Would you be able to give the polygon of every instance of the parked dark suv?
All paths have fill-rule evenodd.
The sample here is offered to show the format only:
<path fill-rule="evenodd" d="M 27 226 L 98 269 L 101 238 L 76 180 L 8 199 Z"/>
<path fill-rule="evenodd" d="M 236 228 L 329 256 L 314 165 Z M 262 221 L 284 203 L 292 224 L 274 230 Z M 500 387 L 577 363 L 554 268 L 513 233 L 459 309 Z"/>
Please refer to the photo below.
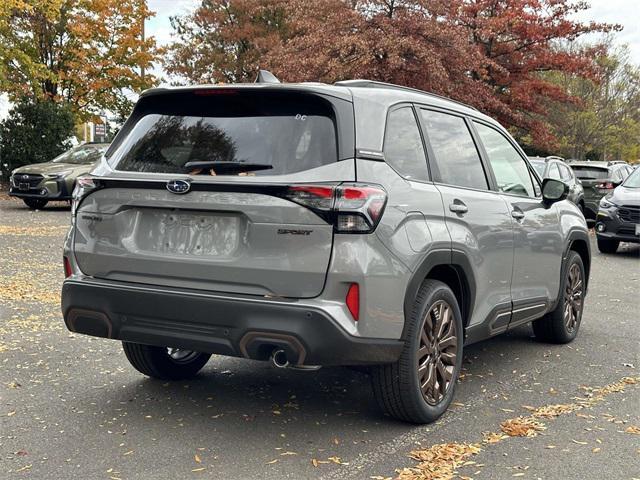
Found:
<path fill-rule="evenodd" d="M 623 182 L 633 169 L 628 164 L 616 161 L 612 162 L 586 161 L 588 162 L 572 162 L 571 166 L 577 178 L 581 181 L 584 191 L 584 202 L 585 206 L 584 211 L 585 217 L 590 220 L 595 220 L 599 208 L 600 200 Z"/>
<path fill-rule="evenodd" d="M 584 202 L 584 191 L 581 182 L 576 177 L 570 166 L 566 164 L 562 158 L 553 156 L 547 157 L 529 157 L 529 161 L 541 178 L 551 178 L 562 181 L 569 186 L 569 192 L 567 198 L 575 204 L 584 212 L 585 205 Z"/>
<path fill-rule="evenodd" d="M 553 179 L 540 180 L 515 141 L 496 121 L 469 107 L 434 95 L 398 86 L 358 80 L 333 84 L 257 84 L 160 89 L 145 92 L 92 176 L 80 178 L 75 194 L 73 223 L 64 250 L 66 278 L 62 290 L 62 310 L 67 327 L 74 332 L 121 340 L 129 362 L 143 374 L 164 380 L 195 376 L 213 353 L 272 362 L 277 367 L 306 368 L 327 365 L 371 365 L 374 394 L 384 410 L 396 418 L 412 422 L 431 422 L 440 416 L 451 402 L 463 357 L 463 346 L 533 321 L 534 332 L 541 340 L 560 343 L 573 341 L 579 329 L 590 268 L 589 240 L 585 220 L 577 206 L 566 200 L 568 185 Z"/>
<path fill-rule="evenodd" d="M 598 248 L 602 253 L 615 253 L 619 246 L 620 242 L 640 243 L 640 169 L 636 168 L 626 179 L 623 183 L 601 199 L 595 226 Z"/>

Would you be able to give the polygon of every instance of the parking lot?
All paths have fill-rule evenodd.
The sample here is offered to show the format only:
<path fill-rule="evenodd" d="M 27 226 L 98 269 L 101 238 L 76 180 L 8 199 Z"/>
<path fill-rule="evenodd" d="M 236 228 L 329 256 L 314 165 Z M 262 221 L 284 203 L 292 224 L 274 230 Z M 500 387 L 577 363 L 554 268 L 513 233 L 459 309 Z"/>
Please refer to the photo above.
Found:
<path fill-rule="evenodd" d="M 529 478 L 612 478 L 640 478 L 640 245 L 623 245 L 616 255 L 602 255 L 592 244 L 593 262 L 590 286 L 580 333 L 573 344 L 560 346 L 537 343 L 529 326 L 466 348 L 463 372 L 452 408 L 441 420 L 430 426 L 416 427 L 382 417 L 375 404 L 367 375 L 362 371 L 345 368 L 325 368 L 315 372 L 276 370 L 267 363 L 214 357 L 195 380 L 168 384 L 143 377 L 129 366 L 118 342 L 72 334 L 65 329 L 59 309 L 59 292 L 63 277 L 61 245 L 69 223 L 69 208 L 54 207 L 32 213 L 20 202 L 1 197 L 0 212 L 0 478 L 95 479 L 261 478 L 265 479 L 394 479 L 403 468 L 402 478 L 450 478 L 452 468 L 457 468 L 456 478 L 492 479 Z M 536 422 L 529 436 L 505 436 L 501 425 L 526 424 L 527 418 Z M 428 467 L 408 455 L 419 450 L 414 456 L 432 460 Z"/>

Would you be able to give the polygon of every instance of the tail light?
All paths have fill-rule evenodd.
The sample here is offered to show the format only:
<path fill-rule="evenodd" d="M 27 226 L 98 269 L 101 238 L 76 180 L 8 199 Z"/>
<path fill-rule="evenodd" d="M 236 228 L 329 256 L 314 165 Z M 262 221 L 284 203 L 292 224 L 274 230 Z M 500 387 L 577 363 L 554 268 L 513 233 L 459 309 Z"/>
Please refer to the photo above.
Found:
<path fill-rule="evenodd" d="M 352 283 L 349 288 L 346 297 L 346 305 L 354 320 L 357 321 L 359 320 L 359 309 L 360 305 L 359 292 L 359 284 L 355 283 Z"/>
<path fill-rule="evenodd" d="M 63 263 L 65 278 L 66 278 L 70 277 L 73 273 L 73 272 L 69 259 L 65 256 L 63 256 Z"/>
<path fill-rule="evenodd" d="M 353 183 L 352 184 L 330 185 L 301 185 L 289 187 L 284 196 L 290 200 L 313 210 L 335 226 L 336 233 L 370 233 L 374 231 L 382 216 L 386 203 L 387 195 L 381 186 Z"/>
<path fill-rule="evenodd" d="M 91 192 L 98 188 L 99 186 L 96 180 L 89 176 L 79 176 L 76 180 L 76 184 L 72 196 L 72 206 L 71 210 L 72 216 L 75 216 L 78 207 L 83 198 L 87 196 Z"/>
<path fill-rule="evenodd" d="M 595 187 L 599 189 L 604 189 L 609 190 L 615 188 L 615 185 L 611 182 L 600 182 L 595 184 Z"/>

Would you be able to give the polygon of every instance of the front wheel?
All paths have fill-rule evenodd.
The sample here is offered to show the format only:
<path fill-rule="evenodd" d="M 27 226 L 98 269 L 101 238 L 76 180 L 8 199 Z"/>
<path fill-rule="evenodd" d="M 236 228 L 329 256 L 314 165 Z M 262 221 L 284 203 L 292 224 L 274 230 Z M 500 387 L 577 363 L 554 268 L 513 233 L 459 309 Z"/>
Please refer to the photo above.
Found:
<path fill-rule="evenodd" d="M 43 199 L 35 198 L 24 198 L 23 201 L 27 207 L 28 207 L 33 210 L 40 209 L 42 209 L 47 205 L 48 201 Z"/>
<path fill-rule="evenodd" d="M 377 366 L 372 369 L 372 380 L 374 394 L 381 408 L 394 418 L 417 424 L 430 423 L 438 419 L 447 409 L 453 398 L 455 386 L 462 364 L 463 332 L 461 313 L 455 296 L 449 287 L 440 281 L 426 280 L 419 289 L 410 317 L 407 321 L 405 344 L 399 360 L 392 364 Z"/>
<path fill-rule="evenodd" d="M 208 361 L 211 355 L 194 351 L 174 348 L 153 346 L 127 342 L 122 342 L 124 351 L 127 358 L 133 367 L 140 372 L 150 377 L 165 380 L 180 380 L 194 377 Z"/>
<path fill-rule="evenodd" d="M 607 254 L 612 254 L 616 252 L 619 246 L 620 242 L 616 240 L 607 239 L 598 237 L 597 240 L 597 245 L 600 252 Z"/>
<path fill-rule="evenodd" d="M 586 281 L 584 265 L 579 254 L 574 251 L 570 251 L 562 283 L 561 295 L 554 310 L 532 323 L 535 336 L 542 341 L 561 344 L 568 343 L 574 340 L 577 335 L 581 321 L 584 304 L 584 297 L 586 290 Z"/>

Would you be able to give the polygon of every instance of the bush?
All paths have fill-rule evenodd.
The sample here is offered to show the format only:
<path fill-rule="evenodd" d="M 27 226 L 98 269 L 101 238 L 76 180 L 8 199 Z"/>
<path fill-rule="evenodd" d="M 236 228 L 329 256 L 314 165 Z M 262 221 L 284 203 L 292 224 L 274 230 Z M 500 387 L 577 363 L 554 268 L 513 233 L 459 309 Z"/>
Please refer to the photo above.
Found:
<path fill-rule="evenodd" d="M 14 105 L 6 119 L 0 123 L 0 173 L 7 177 L 12 170 L 22 165 L 49 161 L 70 147 L 69 140 L 74 132 L 74 116 L 68 107 L 49 101 L 39 101 L 35 102 L 29 99 L 23 99 Z"/>

